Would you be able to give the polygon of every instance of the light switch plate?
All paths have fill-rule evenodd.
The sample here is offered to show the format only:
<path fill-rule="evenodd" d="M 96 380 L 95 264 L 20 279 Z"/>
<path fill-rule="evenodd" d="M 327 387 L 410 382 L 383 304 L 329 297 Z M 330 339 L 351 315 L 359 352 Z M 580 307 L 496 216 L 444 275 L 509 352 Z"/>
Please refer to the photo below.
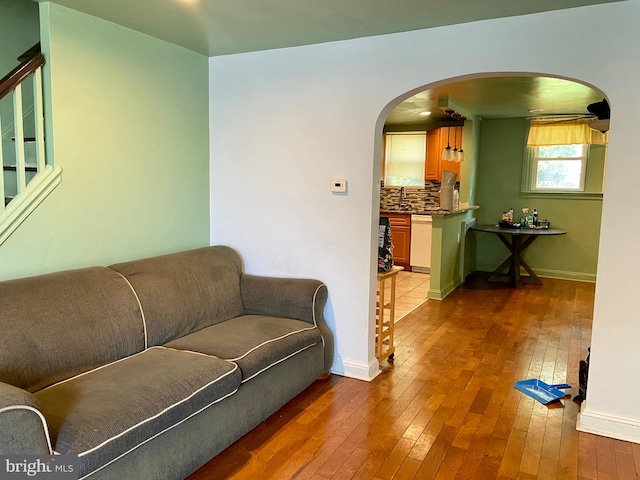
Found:
<path fill-rule="evenodd" d="M 331 181 L 330 188 L 331 192 L 338 193 L 346 193 L 347 189 L 347 180 L 345 179 L 334 179 L 332 180 Z"/>

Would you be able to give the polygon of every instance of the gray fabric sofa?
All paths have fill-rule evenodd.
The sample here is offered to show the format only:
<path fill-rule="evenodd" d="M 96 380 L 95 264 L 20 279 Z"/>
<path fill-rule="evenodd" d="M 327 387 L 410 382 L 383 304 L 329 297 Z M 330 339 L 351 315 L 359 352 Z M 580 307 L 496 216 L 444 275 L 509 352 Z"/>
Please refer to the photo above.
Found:
<path fill-rule="evenodd" d="M 0 454 L 77 454 L 80 479 L 181 479 L 189 475 L 251 429 L 324 374 L 329 373 L 333 351 L 332 336 L 323 319 L 327 288 L 317 280 L 262 277 L 243 274 L 241 258 L 229 247 L 217 246 L 102 267 L 89 268 L 0 282 Z"/>

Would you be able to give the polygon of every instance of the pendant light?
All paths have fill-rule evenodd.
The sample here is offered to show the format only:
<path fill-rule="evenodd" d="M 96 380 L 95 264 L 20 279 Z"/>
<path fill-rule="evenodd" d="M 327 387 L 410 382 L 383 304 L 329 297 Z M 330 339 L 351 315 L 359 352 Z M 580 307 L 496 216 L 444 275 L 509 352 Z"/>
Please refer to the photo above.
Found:
<path fill-rule="evenodd" d="M 452 160 L 457 162 L 459 161 L 458 157 L 457 140 L 457 130 L 458 126 L 454 127 L 454 146 L 453 151 Z"/>
<path fill-rule="evenodd" d="M 453 152 L 450 146 L 449 139 L 450 141 L 450 126 L 448 126 L 447 141 L 447 145 L 443 151 L 442 158 L 442 160 L 453 160 Z"/>
<path fill-rule="evenodd" d="M 466 160 L 464 152 L 462 146 L 462 131 L 461 134 L 461 144 L 457 154 L 458 156 L 458 161 L 461 162 L 462 162 Z"/>

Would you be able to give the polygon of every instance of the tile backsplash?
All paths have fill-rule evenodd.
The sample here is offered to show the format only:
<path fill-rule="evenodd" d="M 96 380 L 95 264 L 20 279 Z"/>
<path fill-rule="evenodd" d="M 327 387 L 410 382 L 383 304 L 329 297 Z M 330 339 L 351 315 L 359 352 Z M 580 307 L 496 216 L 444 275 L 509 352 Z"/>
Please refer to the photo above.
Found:
<path fill-rule="evenodd" d="M 434 181 L 425 181 L 424 188 L 416 187 L 405 187 L 406 200 L 402 204 L 403 208 L 409 206 L 416 209 L 433 206 L 438 206 L 439 202 L 439 198 L 440 182 Z M 400 187 L 384 187 L 381 181 L 380 200 L 380 209 L 386 211 L 399 210 L 401 206 Z"/>

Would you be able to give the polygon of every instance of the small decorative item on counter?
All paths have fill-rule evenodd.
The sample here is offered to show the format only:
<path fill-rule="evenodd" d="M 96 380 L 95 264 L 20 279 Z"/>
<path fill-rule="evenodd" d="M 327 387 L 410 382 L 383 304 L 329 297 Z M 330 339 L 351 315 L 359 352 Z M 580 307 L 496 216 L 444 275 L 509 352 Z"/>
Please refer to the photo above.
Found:
<path fill-rule="evenodd" d="M 521 228 L 521 224 L 508 221 L 505 221 L 501 220 L 498 225 L 499 227 L 504 228 L 517 229 Z"/>
<path fill-rule="evenodd" d="M 538 223 L 538 228 L 543 229 L 549 229 L 550 227 L 550 221 L 547 219 L 543 220 L 539 220 Z"/>
<path fill-rule="evenodd" d="M 379 239 L 378 243 L 379 247 L 378 264 L 378 272 L 388 272 L 393 266 L 393 245 L 391 241 L 391 232 L 389 219 L 385 217 L 379 217 Z"/>
<path fill-rule="evenodd" d="M 529 214 L 529 209 L 527 208 L 522 208 L 522 216 L 520 222 L 522 227 L 527 227 L 528 225 L 527 218 Z"/>
<path fill-rule="evenodd" d="M 522 223 L 514 223 L 514 210 L 515 209 L 511 208 L 507 211 L 503 212 L 502 216 L 499 222 L 498 226 L 502 228 L 520 228 Z"/>
<path fill-rule="evenodd" d="M 538 214 L 537 209 L 534 208 L 533 211 L 532 223 L 534 227 L 537 227 L 538 225 Z"/>

